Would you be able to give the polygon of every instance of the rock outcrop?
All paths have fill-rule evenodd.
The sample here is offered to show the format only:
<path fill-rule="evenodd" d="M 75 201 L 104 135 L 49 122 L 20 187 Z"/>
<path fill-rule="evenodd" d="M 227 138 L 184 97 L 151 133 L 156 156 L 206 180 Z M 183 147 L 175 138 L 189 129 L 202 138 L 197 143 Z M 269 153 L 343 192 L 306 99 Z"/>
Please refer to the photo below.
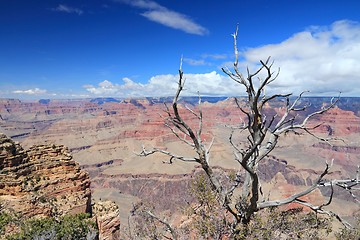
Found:
<path fill-rule="evenodd" d="M 110 201 L 99 201 L 94 204 L 92 210 L 93 208 L 93 213 L 95 217 L 97 225 L 99 229 L 99 240 L 111 240 L 120 239 L 120 221 L 119 214 L 120 212 L 118 207 L 114 202 Z"/>
<path fill-rule="evenodd" d="M 74 161 L 69 153 L 67 148 L 62 145 L 42 145 L 34 146 L 26 151 L 18 144 L 13 141 L 3 134 L 0 134 L 0 199 L 7 208 L 26 217 L 41 216 L 54 216 L 69 213 L 91 213 L 91 201 L 90 180 L 88 175 L 85 171 L 80 169 L 79 165 Z"/>
<path fill-rule="evenodd" d="M 2 133 L 0 133 L 0 201 L 1 211 L 14 213 L 24 219 L 34 217 L 55 217 L 68 214 L 88 213 L 92 215 L 99 229 L 99 240 L 108 240 L 119 239 L 120 233 L 120 227 L 119 208 L 114 202 L 105 202 L 91 203 L 90 179 L 88 173 L 80 168 L 78 163 L 73 160 L 71 155 L 66 147 L 62 145 L 35 145 L 26 150 Z M 11 231 L 17 228 L 9 228 Z"/>

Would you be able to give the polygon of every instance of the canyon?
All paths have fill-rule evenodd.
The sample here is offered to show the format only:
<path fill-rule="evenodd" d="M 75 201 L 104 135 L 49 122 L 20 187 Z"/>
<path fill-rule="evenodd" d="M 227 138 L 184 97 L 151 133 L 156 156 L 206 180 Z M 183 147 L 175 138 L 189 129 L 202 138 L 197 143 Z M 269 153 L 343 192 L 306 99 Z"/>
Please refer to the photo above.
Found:
<path fill-rule="evenodd" d="M 78 189 L 85 185 L 91 187 L 91 196 L 96 200 L 112 200 L 118 205 L 121 222 L 126 223 L 134 203 L 141 201 L 151 202 L 159 212 L 163 211 L 178 212 L 180 207 L 193 198 L 188 190 L 196 175 L 202 172 L 197 164 L 174 161 L 171 165 L 167 156 L 154 155 L 144 158 L 137 155 L 143 147 L 157 147 L 186 156 L 195 154 L 186 145 L 181 143 L 164 124 L 165 110 L 164 102 L 171 105 L 171 98 L 119 99 L 101 98 L 96 99 L 22 101 L 15 99 L 0 99 L 0 131 L 21 144 L 25 149 L 18 152 L 26 152 L 29 159 L 36 159 L 39 151 L 57 154 L 65 159 L 69 158 L 68 152 L 79 166 L 71 165 L 73 169 L 77 169 L 79 181 L 71 186 L 64 180 L 62 189 Z M 272 199 L 287 196 L 310 185 L 324 169 L 326 161 L 334 163 L 327 178 L 353 178 L 356 174 L 356 168 L 360 163 L 360 98 L 341 98 L 336 107 L 323 114 L 317 116 L 309 121 L 309 126 L 322 125 L 313 131 L 316 136 L 338 139 L 330 142 L 324 142 L 313 136 L 302 133 L 288 133 L 280 141 L 277 147 L 265 161 L 259 170 L 265 195 Z M 181 99 L 183 106 L 180 110 L 186 120 L 195 128 L 198 124 L 195 117 L 185 106 L 197 110 L 200 106 L 203 114 L 203 139 L 209 143 L 214 139 L 211 155 L 211 165 L 220 171 L 238 171 L 240 167 L 233 157 L 233 150 L 228 141 L 232 126 L 237 126 L 245 120 L 244 114 L 240 111 L 232 98 L 203 98 L 201 105 L 197 105 L 198 97 Z M 340 211 L 342 216 L 350 217 L 360 210 L 349 193 L 336 189 L 336 194 L 330 209 Z M 307 110 L 299 113 L 298 119 L 328 103 L 330 98 L 303 98 L 301 105 L 309 104 Z M 266 115 L 270 118 L 276 114 L 280 116 L 284 109 L 285 100 L 279 100 L 266 105 Z M 307 197 L 313 202 L 320 204 L 327 201 L 329 194 L 328 189 L 320 189 Z M 39 182 L 35 181 L 34 186 L 44 185 L 47 180 L 50 188 L 53 179 L 47 179 L 46 167 L 38 173 L 42 176 Z M 78 199 L 85 199 L 75 204 L 79 209 L 88 207 L 86 196 L 90 194 L 87 189 Z M 246 136 L 239 133 L 233 135 L 239 144 L 246 145 Z M 3 187 L 1 191 L 13 192 L 19 187 L 15 185 Z M 58 161 L 62 169 L 70 161 Z M 55 194 L 62 195 L 62 191 L 50 190 Z M 65 172 L 63 178 L 68 179 Z M 60 207 L 58 211 L 66 211 Z M 66 196 L 64 199 L 74 199 Z M 10 178 L 4 173 L 3 177 Z M 175 223 L 179 219 L 172 219 Z"/>

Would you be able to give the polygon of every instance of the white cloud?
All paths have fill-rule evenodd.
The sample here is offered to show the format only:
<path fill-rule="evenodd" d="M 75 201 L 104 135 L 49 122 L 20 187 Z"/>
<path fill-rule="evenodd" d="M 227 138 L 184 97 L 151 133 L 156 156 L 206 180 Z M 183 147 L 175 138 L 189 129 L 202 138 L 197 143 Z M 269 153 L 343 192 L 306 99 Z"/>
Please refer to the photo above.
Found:
<path fill-rule="evenodd" d="M 116 2 L 120 2 L 128 4 L 139 8 L 154 9 L 159 9 L 164 8 L 164 7 L 157 3 L 153 1 L 147 0 L 115 0 Z"/>
<path fill-rule="evenodd" d="M 199 35 L 205 35 L 208 31 L 203 27 L 196 23 L 188 17 L 185 15 L 172 11 L 165 9 L 161 9 L 163 10 L 151 10 L 146 12 L 142 14 L 141 15 L 149 19 L 150 20 L 164 25 L 175 29 L 181 30 L 187 33 Z"/>
<path fill-rule="evenodd" d="M 114 84 L 111 82 L 107 80 L 105 80 L 99 83 L 97 87 L 96 87 L 92 85 L 87 85 L 83 86 L 86 90 L 93 94 L 103 96 L 120 96 L 118 97 L 127 96 L 137 96 L 140 94 L 136 91 L 138 91 L 141 93 L 142 84 L 133 82 L 133 81 L 128 78 L 123 78 L 124 84 L 120 85 L 118 84 Z"/>
<path fill-rule="evenodd" d="M 119 0 L 116 2 L 121 2 L 139 8 L 147 10 L 143 13 L 141 15 L 150 20 L 159 23 L 168 27 L 184 31 L 184 32 L 197 35 L 204 35 L 208 33 L 207 29 L 197 23 L 186 15 L 168 9 L 157 3 L 153 1 L 143 0 Z"/>
<path fill-rule="evenodd" d="M 69 7 L 69 6 L 63 4 L 59 4 L 57 7 L 52 9 L 54 11 L 69 13 L 75 13 L 79 15 L 82 15 L 83 14 L 83 10 L 82 10 L 78 8 Z"/>
<path fill-rule="evenodd" d="M 35 95 L 47 94 L 47 90 L 36 88 L 33 89 L 23 90 L 16 90 L 12 91 L 12 93 L 19 94 Z"/>
<path fill-rule="evenodd" d="M 270 55 L 275 61 L 275 66 L 281 68 L 280 76 L 273 84 L 273 90 L 280 91 L 289 91 L 297 94 L 304 90 L 310 90 L 313 95 L 333 95 L 340 91 L 346 96 L 360 96 L 360 90 L 360 23 L 343 20 L 344 21 L 338 21 L 327 27 L 312 26 L 305 31 L 295 34 L 288 39 L 278 44 L 273 44 L 247 50 L 242 53 L 244 60 L 240 65 L 249 65 L 250 69 L 254 69 L 260 59 L 264 60 Z"/>
<path fill-rule="evenodd" d="M 183 62 L 193 66 L 213 66 L 217 65 L 222 61 L 229 58 L 229 55 L 225 54 L 201 54 L 197 59 L 191 58 L 183 58 Z M 221 69 L 220 67 L 219 69 Z"/>
<path fill-rule="evenodd" d="M 103 80 L 105 81 L 99 83 L 97 88 L 91 85 L 87 85 L 83 86 L 85 89 L 91 93 L 98 95 L 109 95 L 113 94 L 117 92 L 117 86 L 112 84 L 110 81 L 106 80 Z"/>
<path fill-rule="evenodd" d="M 103 96 L 122 97 L 143 97 L 147 96 L 149 97 L 172 96 L 175 94 L 177 87 L 178 75 L 168 74 L 166 75 L 158 75 L 150 78 L 150 80 L 145 84 L 137 83 L 128 78 L 123 79 L 124 84 L 114 84 L 106 80 L 100 83 L 95 87 L 89 84 L 83 87 L 92 94 Z M 184 74 L 186 81 L 185 89 L 183 95 L 193 96 L 198 94 L 198 90 L 201 95 L 214 96 L 233 94 L 238 93 L 239 86 L 224 76 L 214 71 L 213 72 L 201 74 Z"/>
<path fill-rule="evenodd" d="M 204 54 L 203 53 L 202 58 L 213 59 L 218 60 L 223 59 L 227 59 L 228 57 L 228 55 L 226 54 Z"/>
<path fill-rule="evenodd" d="M 186 82 L 185 89 L 187 90 L 186 95 L 196 95 L 198 91 L 202 95 L 213 96 L 217 96 L 238 95 L 243 92 L 244 89 L 238 84 L 231 80 L 226 76 L 220 74 L 215 71 L 209 73 L 199 74 L 185 74 Z M 172 96 L 174 93 L 172 91 Z"/>

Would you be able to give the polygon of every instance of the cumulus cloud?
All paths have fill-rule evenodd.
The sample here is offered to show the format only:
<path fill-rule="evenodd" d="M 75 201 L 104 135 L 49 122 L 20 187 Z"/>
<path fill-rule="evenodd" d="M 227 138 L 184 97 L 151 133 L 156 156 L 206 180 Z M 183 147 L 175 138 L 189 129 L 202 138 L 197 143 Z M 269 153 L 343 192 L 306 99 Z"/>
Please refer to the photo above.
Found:
<path fill-rule="evenodd" d="M 47 90 L 36 88 L 33 89 L 23 90 L 15 90 L 11 93 L 20 94 L 35 95 L 47 94 Z"/>
<path fill-rule="evenodd" d="M 147 96 L 152 97 L 173 96 L 177 88 L 178 75 L 169 74 L 165 75 L 158 75 L 151 77 L 149 81 L 145 84 L 137 83 L 128 78 L 123 78 L 123 84 L 114 84 L 106 80 L 98 84 L 98 86 L 87 85 L 83 87 L 92 94 L 104 96 L 133 97 L 142 97 Z M 236 90 L 240 87 L 229 80 L 224 76 L 214 71 L 213 72 L 201 74 L 184 74 L 186 81 L 185 89 L 183 95 L 193 96 L 198 94 L 198 91 L 201 95 L 212 96 L 222 96 L 227 95 L 230 93 L 235 94 Z"/>
<path fill-rule="evenodd" d="M 133 82 L 133 81 L 128 78 L 123 78 L 123 80 L 124 84 L 114 84 L 111 82 L 107 80 L 105 80 L 99 83 L 98 86 L 88 85 L 83 86 L 87 91 L 93 94 L 103 96 L 120 96 L 118 97 L 127 96 L 138 96 L 143 86 L 142 84 Z"/>
<path fill-rule="evenodd" d="M 168 27 L 183 31 L 190 34 L 201 35 L 205 35 L 209 32 L 206 28 L 197 23 L 192 19 L 188 16 L 169 9 L 153 1 L 143 0 L 116 0 L 119 2 L 127 4 L 145 10 L 141 15 L 151 21 L 153 21 Z"/>
<path fill-rule="evenodd" d="M 360 57 L 360 23 L 344 20 L 338 21 L 327 27 L 313 26 L 302 32 L 296 33 L 288 39 L 278 44 L 272 44 L 246 50 L 242 54 L 243 60 L 240 64 L 250 66 L 253 70 L 260 59 L 265 60 L 269 55 L 275 60 L 275 65 L 281 68 L 280 76 L 274 83 L 273 90 L 280 91 L 291 91 L 297 94 L 304 90 L 310 90 L 313 95 L 333 95 L 340 91 L 347 96 L 359 96 L 360 92 Z"/>
<path fill-rule="evenodd" d="M 53 11 L 55 11 L 69 13 L 74 13 L 80 15 L 84 14 L 83 13 L 83 10 L 82 10 L 78 8 L 69 7 L 69 6 L 63 4 L 59 4 L 56 8 L 53 8 Z"/>
<path fill-rule="evenodd" d="M 84 88 L 91 93 L 98 95 L 109 95 L 113 94 L 117 92 L 118 86 L 113 84 L 109 81 L 108 80 L 104 80 L 104 81 L 99 83 L 98 86 L 99 87 L 96 87 L 92 85 L 85 85 Z"/>

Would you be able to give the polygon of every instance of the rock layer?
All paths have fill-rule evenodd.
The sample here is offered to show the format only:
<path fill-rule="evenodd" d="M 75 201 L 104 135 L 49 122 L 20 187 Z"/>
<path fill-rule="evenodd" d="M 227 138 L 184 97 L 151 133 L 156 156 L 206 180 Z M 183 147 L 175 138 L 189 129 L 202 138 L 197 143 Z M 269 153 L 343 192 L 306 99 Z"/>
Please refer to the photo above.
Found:
<path fill-rule="evenodd" d="M 94 213 L 99 230 L 99 240 L 111 240 L 120 239 L 120 226 L 119 209 L 117 205 L 113 202 L 111 201 L 99 201 L 93 205 L 93 213 Z"/>
<path fill-rule="evenodd" d="M 90 180 L 88 175 L 85 171 L 80 169 L 79 165 L 74 161 L 69 153 L 67 148 L 62 145 L 39 145 L 31 147 L 29 150 L 25 151 L 21 146 L 5 136 L 4 134 L 0 134 L 0 201 L 5 202 L 6 207 L 26 217 L 39 216 L 54 216 L 69 213 L 91 213 L 91 202 Z"/>
<path fill-rule="evenodd" d="M 55 217 L 67 214 L 87 213 L 92 214 L 99 228 L 99 240 L 112 240 L 119 239 L 120 233 L 120 227 L 119 208 L 114 202 L 105 202 L 91 203 L 90 179 L 88 173 L 80 168 L 78 163 L 73 160 L 68 148 L 62 145 L 35 145 L 26 150 L 5 135 L 0 132 L 0 201 L 1 211 L 11 212 L 25 219 L 32 217 Z M 9 228 L 11 231 L 15 229 Z"/>

